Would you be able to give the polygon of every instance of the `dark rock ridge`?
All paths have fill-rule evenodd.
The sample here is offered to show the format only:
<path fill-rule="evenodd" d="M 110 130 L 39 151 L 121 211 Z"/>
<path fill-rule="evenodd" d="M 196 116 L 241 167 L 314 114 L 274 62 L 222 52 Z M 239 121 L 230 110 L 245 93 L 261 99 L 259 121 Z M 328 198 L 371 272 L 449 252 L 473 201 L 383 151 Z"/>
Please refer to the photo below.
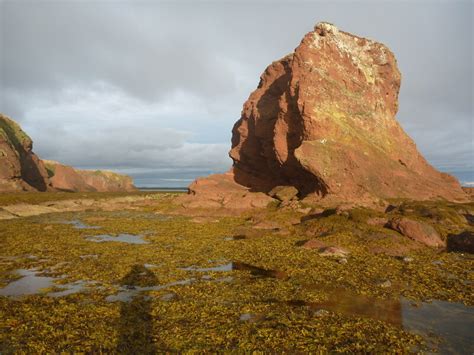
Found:
<path fill-rule="evenodd" d="M 233 160 L 233 167 L 229 173 L 212 177 L 215 186 L 211 188 L 201 179 L 189 187 L 194 199 L 217 201 L 215 187 L 219 178 L 233 181 L 248 199 L 246 191 L 267 193 L 277 186 L 293 186 L 298 189 L 299 197 L 309 202 L 328 203 L 353 201 L 359 203 L 370 203 L 388 198 L 408 198 L 417 200 L 444 199 L 452 201 L 466 201 L 467 197 L 456 179 L 433 168 L 419 153 L 414 142 L 403 130 L 395 118 L 398 108 L 398 96 L 401 78 L 394 55 L 385 45 L 341 31 L 334 25 L 322 22 L 306 35 L 293 53 L 269 65 L 262 75 L 258 86 L 245 103 L 241 117 L 234 125 L 230 155 Z M 224 205 L 221 191 L 220 205 Z"/>
<path fill-rule="evenodd" d="M 29 136 L 22 130 L 18 124 L 8 117 L 0 113 L 0 192 L 13 191 L 45 191 L 51 188 L 47 172 L 41 160 L 33 153 L 32 149 L 33 143 Z"/>

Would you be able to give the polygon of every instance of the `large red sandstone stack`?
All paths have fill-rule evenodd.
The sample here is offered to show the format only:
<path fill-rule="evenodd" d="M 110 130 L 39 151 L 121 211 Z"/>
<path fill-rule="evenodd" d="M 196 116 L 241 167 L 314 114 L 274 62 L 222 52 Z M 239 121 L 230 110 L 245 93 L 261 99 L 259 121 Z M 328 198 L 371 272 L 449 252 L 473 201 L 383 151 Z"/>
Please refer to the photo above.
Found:
<path fill-rule="evenodd" d="M 24 131 L 12 120 L 8 117 L 0 113 L 0 192 L 13 191 L 45 191 L 50 189 L 48 175 L 42 162 L 32 151 L 32 141 Z"/>
<path fill-rule="evenodd" d="M 341 31 L 330 23 L 319 23 L 314 30 L 306 35 L 293 53 L 271 64 L 262 75 L 258 87 L 250 96 L 244 106 L 241 118 L 234 125 L 230 155 L 234 162 L 233 167 L 229 173 L 196 180 L 190 187 L 190 196 L 181 199 L 184 204 L 196 206 L 200 204 L 227 206 L 226 198 L 236 205 L 235 199 L 242 195 L 248 201 L 253 199 L 251 191 L 268 192 L 277 185 L 295 186 L 307 201 L 331 202 L 368 202 L 386 198 L 408 198 L 420 200 L 440 198 L 455 201 L 463 201 L 467 198 L 456 179 L 435 169 L 421 156 L 414 143 L 403 130 L 395 118 L 398 108 L 398 96 L 401 78 L 393 53 L 382 44 Z M 254 197 L 261 204 L 265 204 L 260 195 Z M 251 203 L 244 203 L 240 207 L 250 207 Z"/>

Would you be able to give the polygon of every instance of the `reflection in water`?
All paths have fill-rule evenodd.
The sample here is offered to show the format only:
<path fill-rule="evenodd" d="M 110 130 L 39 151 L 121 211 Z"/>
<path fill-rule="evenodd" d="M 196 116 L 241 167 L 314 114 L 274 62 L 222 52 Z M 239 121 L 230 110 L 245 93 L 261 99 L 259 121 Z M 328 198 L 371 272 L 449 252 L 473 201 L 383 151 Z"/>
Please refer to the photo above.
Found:
<path fill-rule="evenodd" d="M 280 279 L 286 279 L 289 277 L 285 272 L 277 270 L 271 270 L 258 267 L 248 264 L 240 262 L 231 262 L 226 264 L 225 264 L 207 268 L 197 268 L 192 266 L 181 269 L 188 271 L 207 272 L 227 272 L 235 270 L 245 271 L 249 271 L 252 276 L 259 277 L 264 277 Z"/>
<path fill-rule="evenodd" d="M 422 302 L 416 305 L 404 298 L 400 300 L 387 300 L 362 296 L 343 289 L 328 291 L 328 300 L 321 302 L 308 302 L 301 300 L 288 301 L 287 304 L 294 306 L 305 306 L 316 312 L 322 310 L 329 311 L 350 316 L 366 317 L 392 324 L 422 335 L 430 346 L 437 347 L 440 353 L 459 353 L 474 354 L 474 308 L 462 304 L 442 301 Z"/>
<path fill-rule="evenodd" d="M 57 280 L 57 278 L 42 276 L 37 276 L 37 271 L 35 270 L 19 269 L 15 272 L 20 275 L 21 278 L 10 283 L 5 287 L 0 290 L 0 296 L 9 296 L 14 297 L 26 295 L 31 295 L 39 293 L 41 289 L 48 288 L 52 286 L 53 281 Z"/>
<path fill-rule="evenodd" d="M 114 295 L 110 295 L 106 297 L 106 301 L 111 302 L 121 301 L 122 302 L 128 302 L 132 300 L 136 296 L 145 291 L 156 291 L 179 285 L 186 285 L 192 283 L 195 279 L 186 279 L 162 285 L 152 286 L 134 286 L 122 287 L 120 292 Z"/>
<path fill-rule="evenodd" d="M 474 308 L 466 306 L 460 303 L 454 303 L 436 300 L 429 303 L 422 303 L 416 307 L 411 304 L 408 300 L 402 299 L 402 303 L 403 325 L 405 329 L 423 335 L 426 339 L 431 333 L 441 338 L 438 347 L 439 353 L 474 354 Z"/>
<path fill-rule="evenodd" d="M 11 282 L 5 287 L 0 289 L 0 296 L 17 297 L 38 294 L 44 289 L 47 289 L 51 287 L 56 286 L 60 288 L 59 290 L 47 293 L 46 295 L 50 297 L 61 297 L 80 292 L 84 290 L 86 286 L 87 286 L 93 283 L 89 281 L 78 281 L 59 285 L 55 285 L 54 282 L 64 277 L 39 276 L 37 270 L 19 269 L 14 272 L 22 278 Z"/>
<path fill-rule="evenodd" d="M 350 316 L 361 316 L 383 321 L 398 326 L 402 326 L 402 308 L 401 303 L 397 300 L 389 300 L 366 297 L 353 293 L 343 289 L 337 289 L 329 292 L 327 296 L 327 300 L 322 302 L 307 302 L 299 300 L 288 301 L 288 304 L 295 306 L 306 306 L 315 311 L 321 310 L 325 310 Z"/>
<path fill-rule="evenodd" d="M 99 229 L 102 227 L 96 226 L 90 226 L 86 224 L 79 220 L 73 220 L 69 221 L 65 221 L 61 223 L 66 224 L 72 225 L 76 229 Z"/>
<path fill-rule="evenodd" d="M 151 299 L 143 294 L 138 294 L 129 302 L 123 302 L 121 305 L 121 315 L 119 329 L 119 338 L 116 349 L 118 353 L 133 354 L 151 354 L 156 352 L 153 340 L 153 325 L 151 311 Z M 153 273 L 142 265 L 134 265 L 129 273 L 122 280 L 122 285 L 126 287 L 150 287 L 157 283 L 158 281 Z"/>
<path fill-rule="evenodd" d="M 146 244 L 150 243 L 143 239 L 143 235 L 124 234 L 126 233 L 122 234 L 118 234 L 117 236 L 108 235 L 106 234 L 87 237 L 86 240 L 96 242 L 106 242 L 110 241 L 121 242 L 131 244 Z"/>

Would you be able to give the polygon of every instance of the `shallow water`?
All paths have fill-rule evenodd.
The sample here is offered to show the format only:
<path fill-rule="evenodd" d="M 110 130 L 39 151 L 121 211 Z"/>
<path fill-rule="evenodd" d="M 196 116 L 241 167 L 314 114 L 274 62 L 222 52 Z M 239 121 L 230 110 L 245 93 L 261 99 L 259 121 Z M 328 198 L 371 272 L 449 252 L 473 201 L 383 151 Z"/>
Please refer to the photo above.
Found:
<path fill-rule="evenodd" d="M 111 302 L 121 301 L 122 302 L 128 302 L 132 300 L 136 296 L 140 293 L 146 291 L 156 291 L 179 285 L 187 285 L 193 282 L 195 279 L 186 279 L 162 285 L 150 286 L 132 286 L 132 288 L 125 286 L 120 288 L 120 290 L 117 294 L 106 297 L 106 301 Z"/>
<path fill-rule="evenodd" d="M 441 353 L 467 353 L 472 354 L 474 350 L 474 307 L 469 307 L 462 304 L 435 300 L 431 302 L 420 302 L 416 305 L 410 300 L 403 298 L 399 300 L 389 300 L 367 297 L 352 293 L 345 289 L 328 291 L 328 300 L 321 302 L 307 302 L 300 300 L 294 300 L 286 303 L 292 306 L 302 306 L 307 307 L 316 313 L 322 310 L 352 316 L 366 317 L 392 324 L 423 336 L 429 345 L 437 347 Z"/>
<path fill-rule="evenodd" d="M 22 277 L 17 280 L 11 282 L 5 287 L 0 289 L 0 295 L 3 296 L 17 297 L 20 296 L 38 294 L 41 289 L 47 288 L 52 286 L 53 282 L 59 278 L 41 276 L 37 276 L 38 271 L 34 270 L 20 269 L 14 272 Z"/>
<path fill-rule="evenodd" d="M 138 235 L 130 234 L 122 233 L 124 234 L 119 234 L 115 236 L 106 234 L 86 237 L 86 240 L 94 242 L 107 242 L 111 241 L 116 242 L 121 242 L 131 244 L 149 244 L 149 242 L 143 239 L 144 235 Z"/>
<path fill-rule="evenodd" d="M 208 268 L 199 268 L 192 266 L 180 269 L 188 271 L 205 272 L 229 272 L 235 270 L 245 271 L 249 271 L 252 276 L 261 277 L 265 277 L 281 279 L 285 279 L 289 276 L 284 272 L 276 270 L 269 270 L 244 263 L 238 262 L 232 262 Z"/>
<path fill-rule="evenodd" d="M 458 354 L 463 353 L 470 354 L 474 353 L 474 307 L 465 306 L 464 304 L 435 300 L 429 303 L 423 302 L 417 307 L 412 305 L 412 302 L 402 298 L 402 311 L 403 327 L 407 330 L 423 335 L 426 338 L 433 334 L 440 337 L 441 341 L 438 345 L 439 352 L 444 354 L 449 353 Z"/>
<path fill-rule="evenodd" d="M 22 277 L 21 278 L 11 282 L 5 287 L 0 289 L 0 296 L 17 297 L 25 296 L 29 295 L 40 294 L 42 290 L 56 286 L 62 289 L 45 294 L 51 297 L 61 297 L 83 291 L 84 289 L 91 282 L 81 281 L 59 285 L 53 283 L 63 277 L 58 277 L 40 276 L 38 270 L 19 269 L 14 272 Z"/>
<path fill-rule="evenodd" d="M 243 240 L 248 238 L 244 235 L 235 235 L 233 236 L 225 237 L 224 240 L 226 241 L 230 241 Z"/>
<path fill-rule="evenodd" d="M 99 229 L 102 227 L 98 226 L 91 226 L 86 224 L 79 220 L 72 220 L 70 221 L 65 221 L 61 223 L 66 224 L 72 225 L 75 229 Z"/>

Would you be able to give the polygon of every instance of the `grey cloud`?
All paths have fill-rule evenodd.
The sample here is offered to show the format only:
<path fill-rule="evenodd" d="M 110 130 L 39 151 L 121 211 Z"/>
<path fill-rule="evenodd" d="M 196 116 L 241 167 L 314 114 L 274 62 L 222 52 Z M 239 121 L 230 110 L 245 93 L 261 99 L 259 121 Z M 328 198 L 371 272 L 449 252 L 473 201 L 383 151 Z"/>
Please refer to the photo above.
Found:
<path fill-rule="evenodd" d="M 186 178 L 193 174 L 226 170 L 230 164 L 227 154 L 231 127 L 240 114 L 242 104 L 257 84 L 259 76 L 268 64 L 292 51 L 317 21 L 331 21 L 344 30 L 375 39 L 388 45 L 396 55 L 403 76 L 398 119 L 428 159 L 438 167 L 449 171 L 474 170 L 472 107 L 473 57 L 472 1 L 176 1 L 172 2 L 128 1 L 24 1 L 0 0 L 0 109 L 22 123 L 35 142 L 35 149 L 46 158 L 56 158 L 73 165 L 127 169 L 139 177 L 138 169 L 146 169 L 147 182 L 155 174 L 167 179 Z M 164 173 L 166 166 L 173 171 Z"/>

